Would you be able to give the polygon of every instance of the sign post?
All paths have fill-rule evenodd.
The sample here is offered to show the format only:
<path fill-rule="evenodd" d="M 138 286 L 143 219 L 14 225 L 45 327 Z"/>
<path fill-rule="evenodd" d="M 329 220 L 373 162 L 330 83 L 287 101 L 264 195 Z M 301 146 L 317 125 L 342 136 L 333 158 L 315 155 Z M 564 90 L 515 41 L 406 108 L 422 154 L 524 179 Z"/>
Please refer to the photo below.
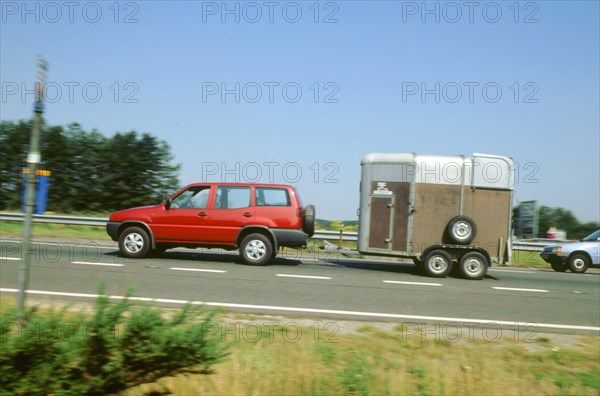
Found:
<path fill-rule="evenodd" d="M 35 84 L 36 94 L 34 108 L 34 116 L 32 130 L 30 140 L 29 152 L 27 158 L 27 184 L 25 198 L 25 215 L 22 233 L 22 259 L 19 266 L 18 283 L 18 296 L 17 307 L 19 316 L 23 317 L 25 302 L 25 293 L 28 286 L 29 278 L 29 273 L 31 257 L 30 252 L 31 228 L 35 202 L 36 179 L 37 177 L 36 173 L 38 165 L 41 161 L 41 156 L 39 150 L 39 143 L 41 131 L 42 115 L 44 108 L 44 90 L 47 78 L 48 64 L 44 57 L 40 55 L 37 60 L 37 79 Z"/>

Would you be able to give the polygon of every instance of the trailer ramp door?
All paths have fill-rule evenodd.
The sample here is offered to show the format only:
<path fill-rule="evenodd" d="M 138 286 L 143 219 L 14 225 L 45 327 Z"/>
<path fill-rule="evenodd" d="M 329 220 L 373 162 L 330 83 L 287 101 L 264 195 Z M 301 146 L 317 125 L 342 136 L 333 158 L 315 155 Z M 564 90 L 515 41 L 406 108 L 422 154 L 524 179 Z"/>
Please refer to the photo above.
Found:
<path fill-rule="evenodd" d="M 373 188 L 369 204 L 370 209 L 369 242 L 368 244 L 369 250 L 402 251 L 407 251 L 407 230 L 409 203 L 410 183 L 398 182 L 373 182 Z"/>
<path fill-rule="evenodd" d="M 391 250 L 392 236 L 393 238 L 392 221 L 393 213 L 395 202 L 395 196 L 371 195 L 370 203 L 371 213 L 371 217 L 369 239 L 369 248 L 378 249 Z"/>

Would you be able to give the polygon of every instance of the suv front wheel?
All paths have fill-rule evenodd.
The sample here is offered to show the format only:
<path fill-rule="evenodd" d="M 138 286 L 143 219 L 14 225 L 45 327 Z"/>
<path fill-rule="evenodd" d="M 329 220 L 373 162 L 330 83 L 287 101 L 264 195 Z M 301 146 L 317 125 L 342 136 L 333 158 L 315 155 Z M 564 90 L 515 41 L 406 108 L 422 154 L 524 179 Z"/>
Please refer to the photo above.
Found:
<path fill-rule="evenodd" d="M 240 251 L 242 259 L 246 264 L 258 266 L 266 265 L 273 256 L 273 249 L 271 241 L 266 236 L 256 233 L 247 236 L 243 239 L 240 245 Z"/>
<path fill-rule="evenodd" d="M 128 227 L 119 235 L 119 250 L 125 257 L 132 258 L 141 258 L 147 255 L 150 249 L 150 240 L 146 231 L 139 227 Z"/>

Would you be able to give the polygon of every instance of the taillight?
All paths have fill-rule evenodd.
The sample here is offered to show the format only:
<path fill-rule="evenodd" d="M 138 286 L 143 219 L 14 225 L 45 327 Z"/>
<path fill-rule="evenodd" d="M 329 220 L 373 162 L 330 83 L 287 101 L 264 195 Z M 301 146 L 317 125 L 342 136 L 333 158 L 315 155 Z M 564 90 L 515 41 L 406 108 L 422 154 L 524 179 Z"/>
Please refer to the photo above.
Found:
<path fill-rule="evenodd" d="M 301 208 L 297 208 L 297 217 L 303 217 L 303 209 Z"/>

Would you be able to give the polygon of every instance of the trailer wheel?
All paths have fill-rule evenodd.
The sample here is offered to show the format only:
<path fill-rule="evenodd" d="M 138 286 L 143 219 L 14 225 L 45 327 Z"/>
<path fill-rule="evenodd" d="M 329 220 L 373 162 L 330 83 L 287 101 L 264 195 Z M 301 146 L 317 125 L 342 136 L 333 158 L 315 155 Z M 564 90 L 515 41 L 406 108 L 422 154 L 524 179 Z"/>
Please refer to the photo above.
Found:
<path fill-rule="evenodd" d="M 459 267 L 461 275 L 465 278 L 475 280 L 482 279 L 486 275 L 489 264 L 487 258 L 482 254 L 478 252 L 469 252 L 461 258 Z"/>
<path fill-rule="evenodd" d="M 314 235 L 315 227 L 315 205 L 308 205 L 304 208 L 303 227 L 303 231 L 310 237 Z"/>
<path fill-rule="evenodd" d="M 476 235 L 477 229 L 476 225 L 473 219 L 467 216 L 461 216 L 456 216 L 450 220 L 446 228 L 446 233 L 452 243 L 463 245 L 467 245 L 473 241 Z"/>
<path fill-rule="evenodd" d="M 451 272 L 452 268 L 452 260 L 449 254 L 443 250 L 437 249 L 428 253 L 423 262 L 422 266 L 425 272 L 428 276 L 435 277 L 445 277 Z"/>

